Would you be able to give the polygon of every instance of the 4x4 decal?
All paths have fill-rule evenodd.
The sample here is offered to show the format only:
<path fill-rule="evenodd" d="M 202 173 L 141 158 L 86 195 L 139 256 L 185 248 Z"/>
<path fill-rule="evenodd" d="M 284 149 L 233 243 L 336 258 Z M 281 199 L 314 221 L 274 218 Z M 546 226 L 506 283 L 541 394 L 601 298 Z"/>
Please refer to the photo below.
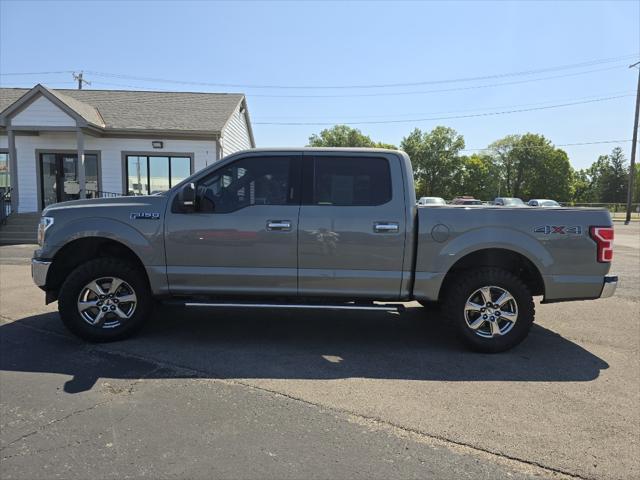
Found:
<path fill-rule="evenodd" d="M 544 225 L 542 226 L 538 226 L 533 229 L 534 233 L 542 233 L 547 235 L 552 234 L 559 234 L 563 235 L 568 234 L 573 234 L 578 235 L 582 234 L 582 226 L 566 226 L 562 225 L 558 226 L 554 225 Z"/>

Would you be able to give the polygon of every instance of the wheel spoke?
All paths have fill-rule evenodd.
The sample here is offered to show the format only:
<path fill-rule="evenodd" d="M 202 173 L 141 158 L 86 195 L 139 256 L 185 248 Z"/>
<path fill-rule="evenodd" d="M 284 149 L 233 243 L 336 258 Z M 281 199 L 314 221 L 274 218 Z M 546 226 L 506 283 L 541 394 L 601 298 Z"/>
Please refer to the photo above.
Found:
<path fill-rule="evenodd" d="M 476 330 L 480 328 L 485 322 L 486 320 L 483 319 L 482 316 L 478 316 L 474 321 L 469 324 L 468 324 L 471 329 Z"/>
<path fill-rule="evenodd" d="M 120 303 L 124 303 L 135 302 L 136 300 L 136 295 L 134 294 L 126 294 L 128 295 L 118 296 L 116 297 Z"/>
<path fill-rule="evenodd" d="M 78 307 L 81 312 L 91 308 L 93 307 L 97 307 L 97 304 L 98 300 L 91 300 L 87 301 L 79 301 L 78 303 Z"/>
<path fill-rule="evenodd" d="M 491 335 L 494 336 L 499 336 L 501 335 L 500 328 L 498 322 L 499 321 L 492 321 L 490 322 L 491 330 Z"/>
<path fill-rule="evenodd" d="M 118 289 L 122 284 L 123 282 L 124 281 L 118 278 L 113 278 L 109 288 L 108 293 L 115 294 Z"/>
<path fill-rule="evenodd" d="M 507 303 L 512 300 L 513 300 L 513 296 L 507 291 L 505 290 L 503 294 L 497 299 L 495 303 L 501 308 Z"/>
<path fill-rule="evenodd" d="M 91 282 L 85 287 L 87 288 L 97 295 L 105 295 L 106 292 L 102 289 L 98 283 L 95 280 Z"/>
<path fill-rule="evenodd" d="M 131 316 L 129 315 L 128 315 L 121 309 L 119 305 L 118 305 L 114 311 L 115 314 L 119 317 L 123 319 L 127 319 Z"/>
<path fill-rule="evenodd" d="M 93 325 L 97 327 L 102 327 L 106 318 L 106 312 L 104 312 L 100 309 L 93 322 Z"/>
<path fill-rule="evenodd" d="M 485 303 L 489 303 L 492 302 L 491 288 L 487 286 L 481 288 L 480 291 L 481 294 Z"/>
<path fill-rule="evenodd" d="M 514 313 L 505 311 L 501 311 L 501 318 L 505 320 L 507 320 L 513 323 L 515 323 L 518 317 L 517 313 Z"/>
<path fill-rule="evenodd" d="M 480 312 L 483 307 L 483 306 L 469 300 L 466 304 L 465 307 L 465 312 Z"/>

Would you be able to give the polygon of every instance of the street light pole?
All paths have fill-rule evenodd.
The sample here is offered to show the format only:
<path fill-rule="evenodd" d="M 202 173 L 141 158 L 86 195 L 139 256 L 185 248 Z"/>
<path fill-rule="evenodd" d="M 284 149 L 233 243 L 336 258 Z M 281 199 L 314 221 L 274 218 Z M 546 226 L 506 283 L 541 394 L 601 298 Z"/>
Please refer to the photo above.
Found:
<path fill-rule="evenodd" d="M 633 193 L 633 187 L 635 176 L 635 165 L 638 128 L 638 121 L 640 113 L 640 62 L 636 62 L 635 64 L 629 66 L 629 68 L 638 67 L 638 81 L 634 122 L 634 126 L 632 138 L 632 145 L 628 187 L 627 198 L 627 203 L 625 225 L 629 224 L 631 220 L 631 216 Z"/>

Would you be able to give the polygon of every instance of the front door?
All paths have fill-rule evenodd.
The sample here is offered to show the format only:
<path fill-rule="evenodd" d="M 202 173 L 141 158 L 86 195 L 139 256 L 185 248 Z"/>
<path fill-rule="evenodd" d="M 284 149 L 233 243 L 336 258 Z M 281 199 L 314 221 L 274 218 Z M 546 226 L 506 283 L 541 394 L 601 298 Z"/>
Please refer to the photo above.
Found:
<path fill-rule="evenodd" d="M 196 183 L 198 199 L 197 211 L 183 212 L 174 204 L 167 211 L 165 222 L 165 237 L 167 272 L 170 289 L 173 294 L 191 295 L 195 294 L 216 295 L 252 294 L 259 295 L 297 295 L 297 241 L 299 208 L 300 155 L 248 155 L 247 156 L 222 165 Z"/>
<path fill-rule="evenodd" d="M 80 191 L 77 154 L 69 153 L 41 153 L 40 158 L 40 167 L 41 205 L 43 209 L 49 205 L 59 202 L 80 199 Z M 85 154 L 85 174 L 87 198 L 93 197 L 97 190 L 97 156 L 93 154 Z"/>

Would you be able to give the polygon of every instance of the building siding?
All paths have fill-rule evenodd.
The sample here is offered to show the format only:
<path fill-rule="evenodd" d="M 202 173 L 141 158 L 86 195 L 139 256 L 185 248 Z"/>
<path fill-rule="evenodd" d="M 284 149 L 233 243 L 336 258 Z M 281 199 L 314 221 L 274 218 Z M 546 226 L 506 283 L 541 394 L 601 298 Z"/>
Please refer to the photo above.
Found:
<path fill-rule="evenodd" d="M 74 119 L 45 97 L 40 96 L 23 110 L 16 114 L 11 120 L 12 126 L 61 126 L 66 127 L 70 126 L 75 127 L 77 122 Z"/>
<path fill-rule="evenodd" d="M 164 140 L 164 149 L 152 149 L 151 139 L 102 138 L 85 135 L 85 151 L 100 151 L 100 163 L 101 167 L 99 189 L 106 192 L 123 193 L 123 178 L 122 152 L 152 152 L 160 156 L 165 152 L 194 154 L 194 171 L 197 171 L 216 161 L 217 155 L 216 149 L 217 145 L 215 140 Z M 32 212 L 41 210 L 38 201 L 38 186 L 36 150 L 44 151 L 51 150 L 67 150 L 74 151 L 77 147 L 75 133 L 41 133 L 40 135 L 26 136 L 16 135 L 16 150 L 18 165 L 19 212 Z M 0 138 L 0 149 L 7 148 L 7 136 L 3 134 Z"/>
<path fill-rule="evenodd" d="M 240 112 L 240 104 L 233 113 L 224 129 L 222 131 L 222 150 L 224 157 L 235 152 L 252 148 L 250 137 L 245 114 Z"/>

